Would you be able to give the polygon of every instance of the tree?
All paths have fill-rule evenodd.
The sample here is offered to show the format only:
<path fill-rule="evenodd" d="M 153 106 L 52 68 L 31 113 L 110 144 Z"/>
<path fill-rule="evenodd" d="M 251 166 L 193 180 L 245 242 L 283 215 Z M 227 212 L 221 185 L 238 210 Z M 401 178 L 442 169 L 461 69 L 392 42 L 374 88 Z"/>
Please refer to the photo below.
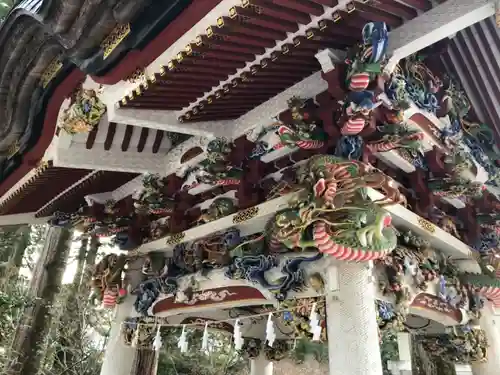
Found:
<path fill-rule="evenodd" d="M 9 361 L 3 373 L 7 375 L 32 375 L 37 373 L 41 362 L 41 349 L 47 334 L 50 330 L 51 316 L 51 308 L 60 289 L 64 270 L 69 251 L 69 244 L 72 234 L 69 230 L 60 228 L 52 228 L 47 232 L 49 236 L 45 241 L 45 245 L 33 273 L 29 288 L 29 294 L 34 297 L 33 303 L 24 307 L 22 317 L 16 329 L 14 338 L 9 355 Z"/>
<path fill-rule="evenodd" d="M 3 20 L 8 14 L 14 6 L 16 6 L 19 1 L 15 0 L 4 0 L 0 2 L 0 20 Z"/>

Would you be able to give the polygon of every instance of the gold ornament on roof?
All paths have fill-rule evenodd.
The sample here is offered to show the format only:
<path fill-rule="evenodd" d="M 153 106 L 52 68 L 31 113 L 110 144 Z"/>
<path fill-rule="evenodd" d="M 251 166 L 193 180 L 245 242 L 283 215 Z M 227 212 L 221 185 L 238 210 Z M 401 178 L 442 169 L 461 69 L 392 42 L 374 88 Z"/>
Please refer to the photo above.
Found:
<path fill-rule="evenodd" d="M 75 100 L 65 112 L 62 119 L 62 129 L 63 129 L 70 134 L 85 133 L 90 132 L 94 127 L 98 125 L 102 117 L 106 111 L 106 106 L 97 96 L 96 92 L 93 90 L 89 90 L 81 89 L 77 94 Z"/>
<path fill-rule="evenodd" d="M 116 26 L 108 36 L 102 41 L 100 48 L 104 50 L 103 59 L 106 59 L 116 48 L 123 40 L 127 37 L 131 30 L 130 28 L 130 24 L 121 24 Z"/>
<path fill-rule="evenodd" d="M 8 157 L 6 158 L 10 159 L 16 155 L 19 151 L 21 146 L 19 142 L 19 140 L 17 140 L 11 144 L 5 151 L 1 152 L 1 156 Z"/>
<path fill-rule="evenodd" d="M 48 85 L 55 77 L 61 69 L 63 67 L 63 63 L 58 59 L 60 58 L 55 58 L 47 67 L 44 71 L 41 77 L 41 83 L 43 88 L 46 88 Z"/>

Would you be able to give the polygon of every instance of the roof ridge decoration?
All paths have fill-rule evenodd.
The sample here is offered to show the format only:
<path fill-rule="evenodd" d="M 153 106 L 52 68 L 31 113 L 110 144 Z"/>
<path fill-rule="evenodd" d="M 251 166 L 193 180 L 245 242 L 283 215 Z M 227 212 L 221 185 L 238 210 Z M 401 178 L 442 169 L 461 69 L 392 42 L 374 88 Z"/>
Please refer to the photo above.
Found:
<path fill-rule="evenodd" d="M 106 105 L 99 99 L 95 90 L 82 89 L 77 92 L 73 102 L 68 109 L 64 111 L 62 118 L 62 123 L 61 128 L 70 134 L 85 133 L 90 132 L 94 127 L 98 125 L 106 110 Z"/>

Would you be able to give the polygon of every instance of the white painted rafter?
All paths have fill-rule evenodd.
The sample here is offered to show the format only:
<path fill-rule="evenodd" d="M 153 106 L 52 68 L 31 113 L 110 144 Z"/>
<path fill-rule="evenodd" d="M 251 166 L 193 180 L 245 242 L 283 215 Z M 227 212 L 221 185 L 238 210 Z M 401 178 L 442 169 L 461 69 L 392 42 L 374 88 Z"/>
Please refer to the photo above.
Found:
<path fill-rule="evenodd" d="M 429 46 L 439 41 L 455 34 L 459 31 L 492 15 L 495 13 L 495 3 L 491 0 L 449 0 L 441 4 L 402 25 L 391 32 L 389 38 L 388 53 L 391 57 L 387 68 L 390 72 L 400 60 Z"/>

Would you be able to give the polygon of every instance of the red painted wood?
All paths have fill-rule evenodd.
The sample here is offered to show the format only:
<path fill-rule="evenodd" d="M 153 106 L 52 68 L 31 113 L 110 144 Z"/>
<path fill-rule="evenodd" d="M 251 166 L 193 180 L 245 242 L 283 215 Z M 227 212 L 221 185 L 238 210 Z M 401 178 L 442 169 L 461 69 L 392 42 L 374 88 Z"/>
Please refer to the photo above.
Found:
<path fill-rule="evenodd" d="M 216 288 L 209 290 L 209 292 L 213 292 L 224 298 L 220 299 L 220 298 L 213 299 L 209 298 L 199 298 L 193 303 L 175 302 L 175 296 L 169 297 L 159 301 L 154 306 L 152 312 L 155 315 L 164 311 L 179 310 L 188 310 L 194 307 L 216 305 L 224 304 L 230 302 L 245 301 L 247 305 L 256 304 L 260 305 L 266 303 L 267 300 L 259 290 L 255 288 L 247 286 L 230 286 L 228 287 Z M 208 291 L 201 291 L 199 292 L 194 292 L 194 299 L 199 294 L 206 293 Z"/>
<path fill-rule="evenodd" d="M 9 214 L 16 214 L 30 212 L 34 212 L 41 208 L 53 198 L 68 188 L 89 173 L 89 170 L 79 169 L 54 167 L 50 166 L 38 175 L 32 179 L 13 196 L 2 204 L 0 210 L 0 214 L 4 215 Z"/>
<path fill-rule="evenodd" d="M 324 10 L 323 6 L 313 2 L 309 0 L 272 0 L 272 3 L 294 10 L 317 16 L 323 14 Z"/>
<path fill-rule="evenodd" d="M 130 142 L 133 135 L 134 130 L 134 126 L 130 125 L 127 125 L 121 147 L 122 152 L 123 151 L 127 151 L 130 145 Z"/>
<path fill-rule="evenodd" d="M 415 8 L 423 11 L 427 11 L 431 9 L 432 9 L 432 2 L 428 0 L 404 0 L 405 3 Z M 373 2 L 378 3 L 393 3 L 396 1 L 388 0 L 376 0 Z"/>
<path fill-rule="evenodd" d="M 104 144 L 104 150 L 109 151 L 112 145 L 116 131 L 116 128 L 117 124 L 112 122 L 110 122 L 108 128 L 108 130 Z"/>
<path fill-rule="evenodd" d="M 159 151 L 164 135 L 165 132 L 161 130 L 157 130 L 156 132 L 155 139 L 153 144 L 152 151 L 153 153 L 157 153 Z"/>
<path fill-rule="evenodd" d="M 149 133 L 149 128 L 145 127 L 141 129 L 141 131 L 140 138 L 137 146 L 137 150 L 138 152 L 142 152 L 143 151 L 146 144 Z"/>
<path fill-rule="evenodd" d="M 0 196 L 4 194 L 27 174 L 36 167 L 37 162 L 42 158 L 53 137 L 55 130 L 60 107 L 65 99 L 70 96 L 77 86 L 81 82 L 85 79 L 85 75 L 80 70 L 74 69 L 55 90 L 49 101 L 45 112 L 44 121 L 40 137 L 36 145 L 28 152 L 23 155 L 23 163 L 4 180 L 0 185 Z"/>
<path fill-rule="evenodd" d="M 145 48 L 140 51 L 131 51 L 112 71 L 105 75 L 100 77 L 92 77 L 94 81 L 104 84 L 114 84 L 129 76 L 139 67 L 144 67 L 150 64 L 169 47 L 194 26 L 198 22 L 211 10 L 223 0 L 204 0 L 202 1 L 194 1 L 155 38 Z"/>
<path fill-rule="evenodd" d="M 397 15 L 406 19 L 412 19 L 416 17 L 418 13 L 414 8 L 408 6 L 393 0 L 377 0 L 372 3 L 368 3 L 368 6 L 372 8 L 377 8 L 386 11 L 395 15 Z"/>
<path fill-rule="evenodd" d="M 230 19 L 229 17 L 222 17 L 224 24 L 223 29 L 227 29 L 231 32 L 239 32 L 249 36 L 253 36 L 265 38 L 273 40 L 281 40 L 286 38 L 286 32 L 278 31 L 263 27 L 241 22 L 237 20 Z"/>
<path fill-rule="evenodd" d="M 242 21 L 249 24 L 272 30 L 284 32 L 296 32 L 298 29 L 298 23 L 294 20 L 292 21 L 277 17 L 270 16 L 263 13 L 259 14 L 249 8 L 236 7 L 232 8 L 238 14 L 234 17 L 232 16 L 235 20 Z"/>
<path fill-rule="evenodd" d="M 250 0 L 250 8 L 254 9 L 260 13 L 286 20 L 293 21 L 297 22 L 301 24 L 307 24 L 312 20 L 308 12 L 301 12 L 290 8 L 286 8 L 282 6 L 275 4 L 268 0 Z"/>
<path fill-rule="evenodd" d="M 94 145 L 98 130 L 99 126 L 100 125 L 97 125 L 89 132 L 86 143 L 86 149 L 92 149 L 93 145 Z"/>
<path fill-rule="evenodd" d="M 368 22 L 374 21 L 385 22 L 389 26 L 393 28 L 400 26 L 404 22 L 402 17 L 409 18 L 411 17 L 403 14 L 406 12 L 399 12 L 401 13 L 396 15 L 388 11 L 387 12 L 387 7 L 383 4 L 378 5 L 378 6 L 362 4 L 356 4 L 356 13 Z M 410 18 L 416 17 L 416 10 L 415 15 Z"/>
<path fill-rule="evenodd" d="M 123 185 L 138 176 L 138 174 L 132 173 L 115 172 L 109 171 L 99 171 L 99 172 L 81 184 L 77 185 L 41 211 L 37 212 L 37 217 L 51 216 L 55 211 L 70 212 L 76 212 L 79 207 L 85 203 L 84 197 L 87 195 L 100 193 L 108 191 L 112 191 Z"/>

